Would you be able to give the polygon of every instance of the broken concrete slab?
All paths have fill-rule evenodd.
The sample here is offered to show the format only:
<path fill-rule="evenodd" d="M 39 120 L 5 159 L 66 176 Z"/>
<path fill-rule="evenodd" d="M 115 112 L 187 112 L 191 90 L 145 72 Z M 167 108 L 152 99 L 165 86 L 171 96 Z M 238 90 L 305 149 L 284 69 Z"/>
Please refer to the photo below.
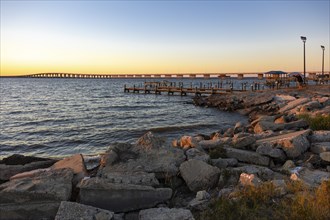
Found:
<path fill-rule="evenodd" d="M 311 132 L 311 130 L 303 130 L 301 131 L 293 132 L 286 134 L 276 136 L 259 140 L 255 144 L 260 145 L 264 143 L 271 143 L 275 144 L 283 150 L 289 158 L 295 158 L 299 156 L 307 150 L 310 146 L 310 144 L 307 138 L 307 137 Z"/>
<path fill-rule="evenodd" d="M 303 168 L 297 173 L 298 179 L 302 180 L 305 184 L 312 186 L 317 186 L 321 184 L 323 180 L 329 180 L 330 178 L 330 173 L 328 172 L 323 171 L 319 170 L 313 170 L 305 168 Z M 294 173 L 293 175 L 295 175 Z"/>
<path fill-rule="evenodd" d="M 101 178 L 105 178 L 110 183 L 130 184 L 139 185 L 154 186 L 158 186 L 159 182 L 156 177 L 154 173 L 148 173 L 141 171 L 137 172 L 114 172 L 104 173 Z"/>
<path fill-rule="evenodd" d="M 92 220 L 112 220 L 114 216 L 114 213 L 107 210 L 102 209 L 86 205 L 73 202 L 63 201 L 62 201 L 59 207 L 58 211 L 56 215 L 55 220 L 71 220 L 75 219 Z"/>
<path fill-rule="evenodd" d="M 258 146 L 258 149 L 257 147 L 256 152 L 262 155 L 265 155 L 278 160 L 281 161 L 285 161 L 286 157 L 286 156 L 282 149 L 278 148 L 275 147 L 274 144 L 267 142 L 265 142 Z"/>
<path fill-rule="evenodd" d="M 192 149 L 188 149 L 185 153 L 187 157 L 188 161 L 190 159 L 192 159 L 200 160 L 207 163 L 210 159 L 210 156 L 206 153 L 203 151 L 196 148 L 190 148 Z"/>
<path fill-rule="evenodd" d="M 73 180 L 75 185 L 85 176 L 87 175 L 87 170 L 85 165 L 84 162 L 83 156 L 81 154 L 77 154 L 70 157 L 65 158 L 55 163 L 51 168 L 55 170 L 65 168 L 69 168 L 73 171 L 75 175 Z"/>
<path fill-rule="evenodd" d="M 318 131 L 313 131 L 309 138 L 312 143 L 319 142 L 330 142 L 330 130 L 320 130 Z"/>
<path fill-rule="evenodd" d="M 316 154 L 319 154 L 325 152 L 330 152 L 330 142 L 315 142 L 317 143 L 312 143 L 311 146 L 310 151 Z"/>
<path fill-rule="evenodd" d="M 261 155 L 255 152 L 251 151 L 244 150 L 232 148 L 224 148 L 225 152 L 225 155 L 230 158 L 235 158 L 239 161 L 247 163 L 265 166 L 268 166 L 270 163 L 270 158 L 266 156 Z"/>
<path fill-rule="evenodd" d="M 57 170 L 47 170 L 43 172 L 38 173 L 34 176 L 27 178 L 14 179 L 10 181 L 0 185 L 0 204 L 7 203 L 20 203 L 36 201 L 62 201 L 69 200 L 71 196 L 72 189 L 72 185 L 73 173 L 70 169 L 61 169 Z"/>
<path fill-rule="evenodd" d="M 80 203 L 97 207 L 116 212 L 126 212 L 153 207 L 170 199 L 172 195 L 172 190 L 169 188 L 154 188 L 150 186 L 135 185 L 129 184 L 118 184 L 109 182 L 105 179 L 99 178 L 89 178 L 91 179 L 82 180 L 78 187 L 80 188 L 79 199 Z"/>
<path fill-rule="evenodd" d="M 39 161 L 35 162 L 27 163 L 24 165 L 12 165 L 0 164 L 0 182 L 8 181 L 10 178 L 11 177 L 19 173 L 25 172 L 38 169 L 47 168 L 53 165 L 56 161 L 54 160 L 47 160 L 43 161 Z"/>
<path fill-rule="evenodd" d="M 297 99 L 293 101 L 288 102 L 287 105 L 286 105 L 278 110 L 280 111 L 278 112 L 283 113 L 292 109 L 296 107 L 306 103 L 310 101 L 312 99 L 308 98 L 299 98 L 301 99 Z"/>
<path fill-rule="evenodd" d="M 33 219 L 53 220 L 55 217 L 57 212 L 60 205 L 60 201 L 40 201 L 36 202 L 16 203 L 3 204 L 0 204 L 0 220 L 22 220 Z"/>
<path fill-rule="evenodd" d="M 216 159 L 212 159 L 211 162 L 212 165 L 219 168 L 220 169 L 228 167 L 232 167 L 237 166 L 238 162 L 237 159 L 233 158 L 220 158 Z"/>
<path fill-rule="evenodd" d="M 192 159 L 190 160 L 185 162 L 181 164 L 180 168 L 180 172 L 187 185 L 190 190 L 195 192 L 206 189 L 211 188 L 215 186 L 219 178 L 220 171 L 219 168 L 210 165 L 204 162 L 199 160 Z"/>
<path fill-rule="evenodd" d="M 155 173 L 157 178 L 165 178 L 172 177 L 176 176 L 179 170 L 180 164 L 185 161 L 186 157 L 182 149 L 172 147 L 168 145 L 162 144 L 163 142 L 155 137 L 155 141 L 149 140 L 149 141 L 142 139 L 139 141 L 140 145 L 134 145 L 126 143 L 121 143 L 113 144 L 109 149 L 103 156 L 101 160 L 101 167 L 97 175 L 102 176 L 107 173 L 118 172 L 136 172 L 141 171 L 149 173 Z M 150 135 L 144 139 L 151 138 Z M 145 142 L 145 146 L 141 144 Z"/>

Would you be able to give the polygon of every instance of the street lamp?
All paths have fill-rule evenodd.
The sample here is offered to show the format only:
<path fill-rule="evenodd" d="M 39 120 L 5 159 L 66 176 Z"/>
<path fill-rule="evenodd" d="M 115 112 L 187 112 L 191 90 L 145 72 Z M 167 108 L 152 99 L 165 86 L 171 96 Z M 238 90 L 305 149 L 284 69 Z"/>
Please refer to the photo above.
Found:
<path fill-rule="evenodd" d="M 302 45 L 304 45 L 303 50 L 304 48 L 303 52 L 304 58 L 304 85 L 306 85 L 306 69 L 305 54 L 305 43 L 307 39 L 306 37 L 302 36 L 301 35 L 301 40 L 302 40 L 304 44 Z"/>
<path fill-rule="evenodd" d="M 322 62 L 322 81 L 324 81 L 324 54 L 325 48 L 322 44 L 321 47 L 322 51 L 323 49 Z"/>

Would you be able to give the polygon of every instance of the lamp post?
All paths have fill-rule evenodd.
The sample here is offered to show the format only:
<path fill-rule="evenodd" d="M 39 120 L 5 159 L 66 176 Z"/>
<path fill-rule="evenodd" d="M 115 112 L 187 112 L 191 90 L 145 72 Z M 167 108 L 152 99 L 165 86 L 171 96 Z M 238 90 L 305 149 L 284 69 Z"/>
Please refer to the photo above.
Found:
<path fill-rule="evenodd" d="M 324 54 L 325 48 L 322 44 L 321 47 L 322 51 L 323 49 L 322 62 L 322 83 L 324 80 Z"/>
<path fill-rule="evenodd" d="M 303 46 L 303 51 L 304 65 L 304 85 L 306 85 L 306 69 L 305 54 L 305 43 L 307 39 L 306 37 L 302 36 L 301 35 L 301 39 L 303 42 L 304 48 Z"/>

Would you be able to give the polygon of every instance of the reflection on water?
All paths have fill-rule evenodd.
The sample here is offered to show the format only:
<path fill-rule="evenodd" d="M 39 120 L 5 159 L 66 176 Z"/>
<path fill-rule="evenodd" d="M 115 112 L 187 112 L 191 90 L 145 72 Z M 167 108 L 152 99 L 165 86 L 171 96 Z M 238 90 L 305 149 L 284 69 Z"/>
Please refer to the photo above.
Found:
<path fill-rule="evenodd" d="M 76 153 L 93 154 L 105 150 L 113 142 L 132 142 L 149 130 L 153 131 L 157 134 L 164 135 L 171 139 L 184 134 L 192 135 L 196 133 L 208 134 L 222 128 L 234 125 L 238 121 L 247 121 L 245 117 L 232 113 L 221 112 L 215 109 L 196 107 L 191 104 L 191 96 L 186 97 L 161 95 L 129 94 L 123 92 L 124 84 L 142 84 L 144 79 L 64 79 L 0 78 L 1 105 L 0 112 L 0 158 L 15 153 L 43 156 L 63 156 Z M 183 80 L 190 83 L 188 79 Z"/>

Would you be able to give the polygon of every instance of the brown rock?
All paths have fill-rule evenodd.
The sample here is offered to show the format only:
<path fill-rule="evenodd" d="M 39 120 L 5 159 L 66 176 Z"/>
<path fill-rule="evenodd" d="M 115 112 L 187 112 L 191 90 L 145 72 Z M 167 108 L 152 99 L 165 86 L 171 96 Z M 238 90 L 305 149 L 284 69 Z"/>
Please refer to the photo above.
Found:
<path fill-rule="evenodd" d="M 274 121 L 276 124 L 282 124 L 286 123 L 286 120 L 284 116 L 282 116 L 278 118 Z"/>
<path fill-rule="evenodd" d="M 82 155 L 81 154 L 77 154 L 59 161 L 54 164 L 51 168 L 52 169 L 56 170 L 60 169 L 67 168 L 71 169 L 74 173 L 75 174 L 73 182 L 75 185 L 80 182 L 80 180 L 86 176 L 87 172 Z"/>

